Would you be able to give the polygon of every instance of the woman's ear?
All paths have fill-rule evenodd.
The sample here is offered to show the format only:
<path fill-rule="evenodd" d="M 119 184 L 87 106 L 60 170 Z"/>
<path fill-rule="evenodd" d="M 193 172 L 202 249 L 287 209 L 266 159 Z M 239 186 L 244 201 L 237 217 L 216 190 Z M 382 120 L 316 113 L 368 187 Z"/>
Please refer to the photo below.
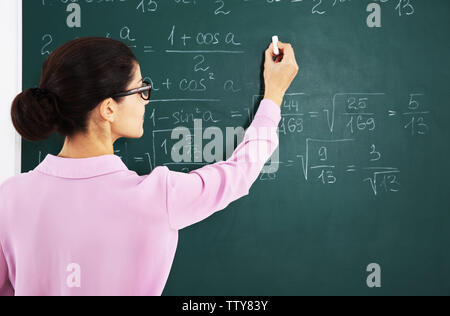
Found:
<path fill-rule="evenodd" d="M 110 122 L 113 123 L 117 115 L 118 111 L 118 107 L 117 103 L 114 99 L 110 98 L 107 98 L 100 103 L 98 107 L 99 111 L 99 114 L 102 119 Z"/>

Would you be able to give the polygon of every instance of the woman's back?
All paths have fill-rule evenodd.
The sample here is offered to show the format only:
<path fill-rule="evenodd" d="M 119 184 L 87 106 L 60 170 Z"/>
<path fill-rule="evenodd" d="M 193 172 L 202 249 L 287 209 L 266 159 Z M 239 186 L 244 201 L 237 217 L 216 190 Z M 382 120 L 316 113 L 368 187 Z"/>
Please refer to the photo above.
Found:
<path fill-rule="evenodd" d="M 160 295 L 168 276 L 177 245 L 178 231 L 170 227 L 166 205 L 165 193 L 168 168 L 159 166 L 149 176 L 138 176 L 134 171 L 129 171 L 118 156 L 108 155 L 84 159 L 67 159 L 48 155 L 44 161 L 34 170 L 10 179 L 0 187 L 0 238 L 3 252 L 8 263 L 10 280 L 17 295 Z"/>

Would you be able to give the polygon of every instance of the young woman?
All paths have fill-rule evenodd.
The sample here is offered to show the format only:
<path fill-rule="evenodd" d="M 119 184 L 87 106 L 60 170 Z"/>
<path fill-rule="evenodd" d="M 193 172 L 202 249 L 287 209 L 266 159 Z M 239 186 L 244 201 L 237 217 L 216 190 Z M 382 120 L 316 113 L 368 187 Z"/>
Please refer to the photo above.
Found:
<path fill-rule="evenodd" d="M 280 108 L 284 94 L 299 71 L 291 44 L 279 43 L 281 54 L 274 60 L 272 44 L 266 51 L 264 70 L 265 96 L 243 140 L 229 159 L 209 165 L 186 174 L 172 171 L 164 166 L 157 167 L 149 175 L 141 176 L 129 170 L 119 157 L 114 154 L 113 143 L 120 138 L 140 138 L 143 134 L 145 107 L 149 100 L 151 88 L 148 83 L 143 83 L 139 64 L 133 52 L 121 42 L 106 38 L 90 37 L 70 41 L 53 52 L 43 64 L 40 87 L 26 90 L 14 99 L 11 110 L 12 122 L 22 137 L 31 141 L 44 140 L 55 131 L 66 136 L 63 148 L 57 156 L 49 154 L 34 170 L 8 179 L 0 187 L 0 295 L 161 295 L 170 271 L 177 245 L 178 230 L 202 220 L 225 207 L 233 201 L 248 194 L 250 187 L 278 145 L 277 127 L 281 118 Z M 249 132 L 262 129 L 270 130 L 270 133 Z"/>

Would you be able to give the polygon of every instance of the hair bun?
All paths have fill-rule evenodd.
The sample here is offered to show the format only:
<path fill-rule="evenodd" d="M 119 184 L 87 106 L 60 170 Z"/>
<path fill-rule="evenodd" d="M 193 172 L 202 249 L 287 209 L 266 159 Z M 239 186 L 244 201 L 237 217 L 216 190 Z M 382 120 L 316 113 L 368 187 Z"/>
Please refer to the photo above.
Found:
<path fill-rule="evenodd" d="M 38 99 L 39 100 L 43 100 L 41 99 L 48 98 L 51 94 L 52 96 L 52 92 L 50 90 L 43 88 L 32 88 L 31 91 L 32 95 Z"/>
<path fill-rule="evenodd" d="M 31 88 L 17 95 L 12 104 L 11 111 L 11 116 L 13 124 L 16 129 L 23 138 L 32 141 L 38 141 L 46 139 L 58 128 L 61 118 L 59 106 L 59 99 L 57 95 L 49 90 L 44 88 Z"/>

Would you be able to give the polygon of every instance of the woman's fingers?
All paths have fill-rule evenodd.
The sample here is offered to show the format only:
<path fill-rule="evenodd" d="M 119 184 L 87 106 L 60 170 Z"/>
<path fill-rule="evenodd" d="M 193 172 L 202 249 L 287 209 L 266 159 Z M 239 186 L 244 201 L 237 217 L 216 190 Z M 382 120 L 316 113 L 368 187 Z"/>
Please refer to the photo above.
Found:
<path fill-rule="evenodd" d="M 274 48 L 273 43 L 271 43 L 265 52 L 265 58 L 266 62 L 277 63 L 278 63 L 283 59 L 284 53 L 284 49 L 281 47 L 279 47 L 279 54 L 277 55 L 274 54 Z M 275 61 L 274 59 L 275 57 Z"/>
<path fill-rule="evenodd" d="M 273 62 L 274 53 L 273 52 L 273 44 L 272 42 L 266 50 L 265 53 L 265 61 L 266 63 L 271 62 Z"/>

